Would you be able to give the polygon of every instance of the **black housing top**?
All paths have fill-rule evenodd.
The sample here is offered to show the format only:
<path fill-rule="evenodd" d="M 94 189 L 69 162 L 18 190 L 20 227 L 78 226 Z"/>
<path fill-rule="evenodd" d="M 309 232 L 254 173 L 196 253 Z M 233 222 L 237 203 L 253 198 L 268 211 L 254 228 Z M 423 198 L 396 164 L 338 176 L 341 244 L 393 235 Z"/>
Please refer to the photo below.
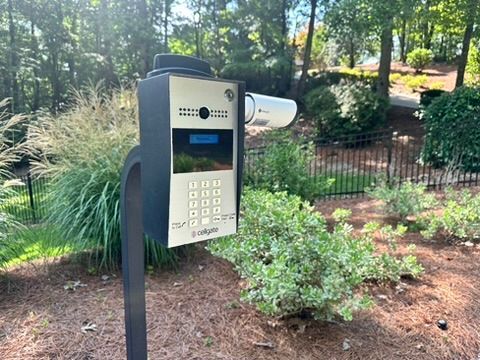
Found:
<path fill-rule="evenodd" d="M 157 54 L 154 58 L 154 68 L 151 72 L 147 73 L 147 78 L 148 78 L 166 73 L 175 73 L 208 77 L 212 77 L 212 72 L 209 63 L 203 60 L 189 56 L 169 54 Z"/>

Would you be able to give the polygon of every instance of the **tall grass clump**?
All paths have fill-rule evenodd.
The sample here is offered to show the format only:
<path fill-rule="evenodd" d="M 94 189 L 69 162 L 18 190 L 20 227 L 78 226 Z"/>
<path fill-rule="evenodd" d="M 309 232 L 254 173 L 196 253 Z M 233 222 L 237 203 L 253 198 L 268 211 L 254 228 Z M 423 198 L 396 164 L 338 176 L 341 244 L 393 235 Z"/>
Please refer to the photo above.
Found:
<path fill-rule="evenodd" d="M 58 226 L 64 231 L 66 238 L 77 243 L 72 247 L 93 251 L 93 265 L 102 268 L 114 268 L 119 264 L 121 256 L 120 223 L 120 176 L 124 161 L 129 151 L 139 140 L 137 117 L 137 105 L 135 89 L 126 88 L 108 92 L 100 86 L 95 86 L 73 93 L 73 103 L 67 111 L 58 115 L 41 114 L 36 122 L 29 127 L 28 138 L 28 148 L 33 159 L 33 172 L 50 177 L 49 195 L 50 209 L 47 221 Z M 154 265 L 174 264 L 177 256 L 175 252 L 159 247 L 149 241 L 147 245 L 147 262 Z"/>
<path fill-rule="evenodd" d="M 14 176 L 11 171 L 14 163 L 20 160 L 20 147 L 14 142 L 15 136 L 14 136 L 18 129 L 18 125 L 26 119 L 21 115 L 11 115 L 8 109 L 9 102 L 6 98 L 0 102 L 0 267 L 4 267 L 6 263 L 10 258 L 13 250 L 13 243 L 11 239 L 12 233 L 19 225 L 14 218 L 2 210 L 5 202 L 10 192 L 10 186 L 16 183 L 10 179 Z"/>

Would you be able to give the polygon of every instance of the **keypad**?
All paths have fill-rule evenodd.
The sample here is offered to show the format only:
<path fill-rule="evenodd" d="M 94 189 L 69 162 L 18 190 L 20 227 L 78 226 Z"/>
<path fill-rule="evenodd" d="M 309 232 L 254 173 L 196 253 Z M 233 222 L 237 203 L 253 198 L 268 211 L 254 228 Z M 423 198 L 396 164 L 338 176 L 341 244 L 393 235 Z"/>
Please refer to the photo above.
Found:
<path fill-rule="evenodd" d="M 213 180 L 191 181 L 188 184 L 189 212 L 189 227 L 196 227 L 200 225 L 207 225 L 212 222 L 217 223 L 221 221 L 221 179 L 211 179 Z"/>

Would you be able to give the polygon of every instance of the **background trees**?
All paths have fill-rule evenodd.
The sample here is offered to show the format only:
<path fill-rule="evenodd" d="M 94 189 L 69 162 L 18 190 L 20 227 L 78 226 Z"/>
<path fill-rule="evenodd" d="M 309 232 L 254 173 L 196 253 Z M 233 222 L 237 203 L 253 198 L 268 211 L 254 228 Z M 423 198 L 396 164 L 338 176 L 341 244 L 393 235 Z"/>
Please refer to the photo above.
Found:
<path fill-rule="evenodd" d="M 308 69 L 342 64 L 351 67 L 371 56 L 380 61 L 380 92 L 385 97 L 388 89 L 389 54 L 405 63 L 408 53 L 417 48 L 431 49 L 436 60 L 459 64 L 458 86 L 462 84 L 471 41 L 476 39 L 479 0 L 397 0 L 388 2 L 377 0 L 186 0 L 4 0 L 0 5 L 0 98 L 11 98 L 10 106 L 14 112 L 27 112 L 47 108 L 55 112 L 63 108 L 69 101 L 68 89 L 101 80 L 109 87 L 143 77 L 151 69 L 153 54 L 168 51 L 202 57 L 211 63 L 215 73 L 250 80 L 248 85 L 254 90 L 283 95 L 290 92 L 294 75 L 293 59 L 303 60 L 303 69 L 299 84 L 298 94 L 302 93 Z"/>

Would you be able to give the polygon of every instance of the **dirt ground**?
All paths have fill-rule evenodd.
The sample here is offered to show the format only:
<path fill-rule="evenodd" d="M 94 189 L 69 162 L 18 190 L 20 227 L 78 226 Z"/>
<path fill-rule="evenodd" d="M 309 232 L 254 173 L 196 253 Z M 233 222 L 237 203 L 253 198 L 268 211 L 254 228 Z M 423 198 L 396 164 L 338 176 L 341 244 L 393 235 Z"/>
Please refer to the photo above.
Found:
<path fill-rule="evenodd" d="M 404 280 L 396 286 L 370 286 L 376 303 L 372 310 L 357 313 L 354 321 L 329 323 L 300 319 L 284 321 L 263 316 L 251 306 L 239 301 L 241 281 L 228 262 L 215 258 L 198 246 L 189 259 L 181 264 L 177 271 L 160 271 L 146 276 L 148 338 L 150 359 L 349 359 L 467 359 L 476 360 L 480 358 L 480 285 L 479 244 L 470 247 L 450 245 L 439 239 L 435 242 L 424 242 L 417 234 L 409 234 L 399 243 L 402 250 L 410 243 L 417 244 L 417 257 L 426 269 L 420 280 Z M 36 263 L 11 270 L 6 277 L 0 278 L 0 359 L 125 359 L 122 282 L 120 273 L 89 275 L 79 266 L 64 259 L 48 264 Z M 336 207 L 347 207 L 353 210 L 352 224 L 357 228 L 369 220 L 387 221 L 371 200 L 358 199 L 338 201 L 319 202 L 316 207 L 328 216 Z M 448 330 L 442 330 L 435 325 L 440 318 L 448 321 Z M 76 290 L 67 290 L 63 287 L 71 281 L 80 281 Z M 82 330 L 86 325 L 96 331 Z"/>

